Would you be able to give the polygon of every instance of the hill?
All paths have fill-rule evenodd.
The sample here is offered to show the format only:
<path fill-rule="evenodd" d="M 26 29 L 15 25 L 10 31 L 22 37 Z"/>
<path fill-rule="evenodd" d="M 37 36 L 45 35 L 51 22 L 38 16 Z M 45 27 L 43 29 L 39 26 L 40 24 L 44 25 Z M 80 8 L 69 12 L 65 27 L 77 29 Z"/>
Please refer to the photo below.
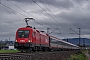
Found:
<path fill-rule="evenodd" d="M 90 39 L 86 38 L 81 38 L 80 41 L 80 45 L 83 46 L 83 45 L 90 46 Z M 62 40 L 67 41 L 74 44 L 78 45 L 79 43 L 79 38 L 67 38 L 69 39 L 64 39 Z"/>

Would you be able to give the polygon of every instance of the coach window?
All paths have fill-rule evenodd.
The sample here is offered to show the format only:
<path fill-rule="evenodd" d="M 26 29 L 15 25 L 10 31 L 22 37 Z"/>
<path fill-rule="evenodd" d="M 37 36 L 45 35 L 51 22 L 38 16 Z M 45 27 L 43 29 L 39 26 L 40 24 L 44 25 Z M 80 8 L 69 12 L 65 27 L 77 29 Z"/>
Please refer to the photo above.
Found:
<path fill-rule="evenodd" d="M 57 41 L 57 44 L 61 44 L 61 42 L 59 41 Z"/>

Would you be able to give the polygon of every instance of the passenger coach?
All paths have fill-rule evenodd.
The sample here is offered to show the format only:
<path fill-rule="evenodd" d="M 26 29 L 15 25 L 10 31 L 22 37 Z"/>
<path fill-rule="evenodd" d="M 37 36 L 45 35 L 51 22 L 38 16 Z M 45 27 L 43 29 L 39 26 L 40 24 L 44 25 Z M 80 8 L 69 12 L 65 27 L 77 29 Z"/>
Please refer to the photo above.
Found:
<path fill-rule="evenodd" d="M 79 46 L 73 44 L 65 41 L 61 39 L 54 37 L 55 36 L 50 36 L 50 48 L 53 50 L 74 50 L 79 49 Z"/>

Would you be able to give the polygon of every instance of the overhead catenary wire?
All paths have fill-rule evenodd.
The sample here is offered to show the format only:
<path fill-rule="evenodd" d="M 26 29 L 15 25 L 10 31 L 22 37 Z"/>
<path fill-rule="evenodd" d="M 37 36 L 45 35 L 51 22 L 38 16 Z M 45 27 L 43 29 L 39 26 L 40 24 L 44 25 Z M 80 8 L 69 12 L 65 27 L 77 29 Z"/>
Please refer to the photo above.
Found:
<path fill-rule="evenodd" d="M 55 30 L 49 33 L 50 34 L 56 31 L 58 28 L 55 29 Z"/>
<path fill-rule="evenodd" d="M 0 0 L 0 4 L 5 7 L 21 15 L 25 17 L 27 17 L 27 16 L 11 8 L 1 3 L 1 2 Z"/>
<path fill-rule="evenodd" d="M 39 1 L 51 12 L 53 16 L 55 16 L 55 18 L 58 17 L 54 15 L 50 9 L 45 5 L 44 4 L 42 0 Z M 79 34 L 71 28 L 69 28 L 69 29 L 77 34 Z M 65 30 L 67 28 L 64 28 L 65 27 L 61 24 L 59 23 L 62 23 L 57 21 Z"/>
<path fill-rule="evenodd" d="M 20 9 L 24 12 L 31 15 L 32 17 L 32 15 L 21 8 L 14 4 L 8 0 L 6 0 L 15 6 Z M 52 14 L 53 16 L 54 14 L 49 10 L 51 9 L 49 9 L 44 5 Z M 51 16 L 58 24 L 59 22 L 55 20 L 55 18 Z M 33 1 L 42 9 L 34 0 Z M 38 23 L 36 20 L 35 22 L 41 25 L 43 24 Z M 44 9 L 43 10 L 50 16 Z M 63 25 L 59 24 L 63 27 L 64 29 Z M 43 26 L 45 27 L 44 24 Z M 41 2 L 42 2 L 42 1 L 41 0 Z M 34 16 L 33 15 L 33 17 L 34 17 Z M 45 24 L 46 24 L 46 23 L 45 22 Z M 73 30 L 72 29 L 72 31 L 73 31 Z M 75 31 L 74 30 L 74 32 L 75 32 Z"/>
<path fill-rule="evenodd" d="M 50 9 L 42 3 L 44 2 L 40 0 L 40 1 L 46 8 L 47 9 L 50 11 L 52 15 L 54 15 Z"/>
<path fill-rule="evenodd" d="M 34 17 L 34 16 L 30 14 L 21 8 L 15 4 L 14 4 L 8 0 L 7 1 L 15 6 L 24 12 Z M 42 24 L 34 20 L 35 22 L 41 25 L 42 25 Z M 45 26 L 44 25 L 44 27 L 45 27 Z"/>
<path fill-rule="evenodd" d="M 72 31 L 79 35 L 79 33 L 78 33 L 72 29 L 70 28 Z"/>
<path fill-rule="evenodd" d="M 34 16 L 24 10 L 15 4 L 11 2 L 8 0 L 7 1 L 15 6 L 24 12 L 34 17 L 35 18 Z M 41 25 L 43 25 L 39 23 L 35 20 L 34 19 L 35 22 Z M 50 25 L 49 25 L 49 26 L 53 27 Z M 46 22 L 45 24 L 47 25 Z M 45 27 L 45 26 L 44 25 L 44 27 Z M 57 29 L 56 28 L 56 30 L 57 30 Z"/>
<path fill-rule="evenodd" d="M 58 22 L 55 18 L 45 11 L 35 0 L 31 0 L 36 4 L 44 11 L 55 21 L 57 22 L 55 23 L 59 23 L 57 24 L 62 25 L 60 26 L 64 28 L 64 26 Z M 54 15 L 53 12 L 52 14 Z M 49 10 L 50 12 L 50 9 Z"/>
<path fill-rule="evenodd" d="M 50 15 L 49 14 L 49 13 L 46 12 L 36 1 L 32 0 L 32 1 L 44 11 L 48 14 L 46 15 L 49 15 L 52 19 L 62 27 L 66 30 L 63 25 L 58 22 L 55 18 Z"/>
<path fill-rule="evenodd" d="M 21 15 L 25 17 L 27 17 L 27 16 L 11 8 L 1 3 L 1 2 L 0 0 L 0 4 L 9 9 L 16 12 Z M 29 13 L 20 8 L 21 10 L 28 14 L 29 14 Z M 36 21 L 35 22 L 37 23 L 41 25 L 43 24 L 41 24 Z M 19 8 L 18 5 L 17 7 Z M 8 1 L 9 0 L 7 0 L 7 1 Z M 51 17 L 52 17 L 52 16 L 51 15 Z M 56 20 L 55 19 L 55 21 L 56 21 Z M 44 27 L 45 27 L 45 26 L 44 25 Z"/>
<path fill-rule="evenodd" d="M 51 12 L 51 14 L 56 17 L 52 12 L 47 6 L 43 4 L 43 1 L 40 0 L 41 3 L 45 6 L 46 9 L 48 9 Z M 58 21 L 55 22 L 59 23 L 65 29 L 63 25 L 59 23 Z M 54 18 L 54 17 L 53 18 Z M 55 20 L 55 19 L 54 20 Z"/>
<path fill-rule="evenodd" d="M 0 0 L 0 4 L 5 7 L 21 15 L 25 17 L 27 17 L 27 16 L 11 8 L 1 3 L 1 2 Z M 46 27 L 47 29 L 47 27 L 34 20 L 34 21 L 42 26 Z M 27 11 L 22 10 L 25 12 Z M 19 7 L 18 6 L 18 8 L 19 8 Z"/>
<path fill-rule="evenodd" d="M 8 0 L 7 1 L 15 6 L 24 12 L 32 16 L 36 19 L 34 16 L 27 12 L 26 11 L 15 4 L 13 3 Z M 44 25 L 40 23 L 35 20 L 35 22 L 39 24 L 44 26 L 45 27 Z M 48 25 L 47 23 L 44 24 Z M 53 26 L 49 25 L 50 26 L 52 27 Z M 41 20 L 41 22 L 42 22 L 42 21 Z"/>
<path fill-rule="evenodd" d="M 9 7 L 1 3 L 1 2 L 0 0 L 0 4 L 5 7 L 21 15 L 25 17 L 29 17 L 25 15 Z M 43 25 L 36 21 L 35 22 L 37 23 L 45 27 L 47 27 Z M 24 10 L 24 12 L 25 12 L 25 11 Z"/>

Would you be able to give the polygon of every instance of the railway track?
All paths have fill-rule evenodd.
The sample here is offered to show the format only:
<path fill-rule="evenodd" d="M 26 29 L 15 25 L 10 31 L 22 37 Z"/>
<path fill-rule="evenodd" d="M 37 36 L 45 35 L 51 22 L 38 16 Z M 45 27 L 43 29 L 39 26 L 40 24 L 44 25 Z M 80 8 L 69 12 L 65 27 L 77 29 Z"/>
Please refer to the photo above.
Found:
<path fill-rule="evenodd" d="M 20 53 L 0 53 L 0 60 L 63 60 L 73 54 L 77 53 L 77 51 L 61 51 L 63 52 L 59 51 L 61 52 L 36 52 L 26 53 L 25 52 L 23 53 L 18 52 Z"/>

